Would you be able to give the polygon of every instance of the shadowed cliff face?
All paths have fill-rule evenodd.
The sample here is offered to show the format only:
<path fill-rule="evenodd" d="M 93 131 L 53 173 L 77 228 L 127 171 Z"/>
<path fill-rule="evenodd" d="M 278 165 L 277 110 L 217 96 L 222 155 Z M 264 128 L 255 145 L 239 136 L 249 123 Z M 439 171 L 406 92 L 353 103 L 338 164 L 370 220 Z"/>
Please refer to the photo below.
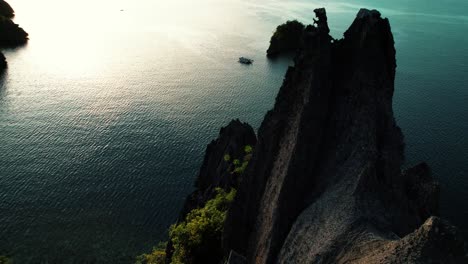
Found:
<path fill-rule="evenodd" d="M 431 261 L 457 262 L 466 260 L 462 241 L 446 222 L 433 218 L 417 231 L 410 233 L 421 226 L 431 215 L 437 215 L 439 187 L 432 179 L 427 164 L 421 164 L 402 173 L 401 168 L 404 158 L 403 136 L 393 117 L 392 100 L 396 65 L 394 43 L 389 22 L 376 11 L 361 10 L 341 41 L 330 38 L 325 9 L 316 9 L 316 23 L 305 28 L 302 47 L 296 56 L 294 67 L 289 68 L 273 109 L 268 112 L 258 132 L 258 140 L 253 157 L 240 186 L 226 222 L 224 248 L 231 249 L 247 257 L 248 263 L 337 263 L 358 260 L 366 261 L 365 254 L 372 251 L 375 259 L 389 259 L 406 262 Z M 435 246 L 443 239 L 427 230 L 448 230 L 444 247 Z M 420 252 L 403 256 L 397 248 Z"/>
<path fill-rule="evenodd" d="M 187 197 L 182 210 L 179 215 L 178 223 L 184 220 L 188 213 L 194 209 L 203 207 L 208 201 L 216 196 L 216 188 L 221 188 L 227 190 L 232 188 L 237 189 L 243 175 L 235 171 L 233 160 L 241 160 L 250 159 L 251 154 L 245 152 L 246 146 L 254 148 L 257 140 L 255 133 L 252 127 L 246 123 L 243 123 L 238 120 L 233 120 L 225 127 L 221 128 L 218 138 L 214 140 L 207 146 L 203 162 L 195 184 L 195 190 Z M 207 263 L 217 263 L 222 256 L 222 249 L 220 244 L 219 249 L 211 248 L 205 248 L 206 251 L 212 253 L 209 255 L 203 254 L 202 259 L 192 256 L 194 260 L 189 263 L 196 263 L 200 262 Z M 173 241 L 169 240 L 166 249 L 166 262 L 170 263 L 174 252 Z M 220 251 L 219 257 L 216 252 Z"/>
<path fill-rule="evenodd" d="M 237 159 L 242 160 L 246 154 L 244 150 L 246 145 L 254 147 L 257 141 L 255 133 L 253 129 L 249 124 L 240 122 L 239 120 L 233 120 L 225 127 L 221 128 L 218 138 L 210 143 L 207 147 L 202 165 L 195 184 L 196 189 L 187 199 L 185 203 L 184 208 L 179 218 L 183 218 L 190 210 L 203 206 L 207 201 L 215 196 L 215 188 L 219 187 L 228 190 L 232 188 L 238 188 L 241 175 L 233 172 L 233 168 L 232 160 Z M 224 160 L 227 154 L 230 160 L 228 161 Z"/>

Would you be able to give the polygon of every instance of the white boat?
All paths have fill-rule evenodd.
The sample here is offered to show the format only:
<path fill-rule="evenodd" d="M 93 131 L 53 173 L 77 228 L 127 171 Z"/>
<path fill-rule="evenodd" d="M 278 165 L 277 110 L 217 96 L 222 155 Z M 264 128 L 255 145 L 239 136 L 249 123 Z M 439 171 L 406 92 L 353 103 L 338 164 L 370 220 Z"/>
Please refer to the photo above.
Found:
<path fill-rule="evenodd" d="M 239 58 L 239 63 L 246 64 L 252 64 L 253 62 L 253 60 L 248 58 L 242 57 Z"/>

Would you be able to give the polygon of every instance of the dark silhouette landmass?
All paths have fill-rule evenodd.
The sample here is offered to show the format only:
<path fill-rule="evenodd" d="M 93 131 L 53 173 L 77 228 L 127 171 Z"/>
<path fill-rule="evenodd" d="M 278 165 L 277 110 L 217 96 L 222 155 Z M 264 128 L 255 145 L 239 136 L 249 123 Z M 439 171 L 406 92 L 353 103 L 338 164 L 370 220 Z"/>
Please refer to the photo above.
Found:
<path fill-rule="evenodd" d="M 0 52 L 0 72 L 1 72 L 7 68 L 7 64 L 5 56 L 4 57 L 3 53 Z"/>
<path fill-rule="evenodd" d="M 3 0 L 0 0 L 0 16 L 2 16 L 8 18 L 13 18 L 15 14 L 13 9 L 8 3 Z"/>
<path fill-rule="evenodd" d="M 2 0 L 0 0 L 0 47 L 15 47 L 23 45 L 27 43 L 28 39 L 28 34 L 20 27 L 11 20 L 14 16 L 14 11 L 8 3 Z M 5 56 L 0 51 L 0 72 L 5 70 L 7 67 L 7 62 Z"/>
<path fill-rule="evenodd" d="M 282 53 L 289 52 L 294 52 L 299 48 L 301 44 L 302 36 L 305 26 L 300 22 L 296 20 L 292 20 L 278 26 L 275 31 L 270 41 L 270 45 L 267 51 L 267 57 L 273 57 Z"/>
<path fill-rule="evenodd" d="M 394 118 L 392 106 L 396 64 L 394 42 L 389 22 L 376 10 L 361 9 L 342 39 L 334 41 L 330 35 L 325 9 L 315 9 L 315 23 L 306 27 L 301 35 L 300 46 L 294 60 L 295 66 L 288 69 L 272 110 L 267 113 L 258 131 L 257 138 L 248 124 L 235 120 L 221 130 L 219 137 L 208 146 L 196 184 L 197 190 L 188 197 L 179 219 L 181 223 L 190 211 L 203 206 L 212 198 L 214 188 L 237 189 L 236 197 L 231 205 L 221 234 L 222 242 L 218 245 L 199 243 L 197 250 L 203 247 L 203 252 L 225 252 L 214 258 L 206 258 L 201 262 L 187 250 L 186 263 L 388 263 L 468 263 L 466 245 L 459 231 L 446 221 L 438 217 L 439 197 L 439 184 L 432 179 L 429 166 L 425 162 L 403 171 L 404 151 L 403 135 Z M 244 147 L 248 143 L 254 152 L 248 158 L 248 165 L 237 174 L 233 174 L 231 158 L 247 160 Z M 159 251 L 159 260 L 145 263 L 168 263 L 172 261 L 173 247 L 170 240 L 165 252 Z"/>
<path fill-rule="evenodd" d="M 0 46 L 4 46 L 11 47 L 23 45 L 27 43 L 28 39 L 28 33 L 27 33 L 20 27 L 11 20 L 8 18 L 0 16 Z"/>

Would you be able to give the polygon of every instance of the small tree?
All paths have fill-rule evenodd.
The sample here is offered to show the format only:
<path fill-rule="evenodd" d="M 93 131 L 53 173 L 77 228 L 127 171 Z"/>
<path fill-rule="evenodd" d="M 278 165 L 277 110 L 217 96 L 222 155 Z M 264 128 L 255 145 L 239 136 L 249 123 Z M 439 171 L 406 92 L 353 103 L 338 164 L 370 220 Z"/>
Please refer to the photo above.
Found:
<path fill-rule="evenodd" d="M 208 201 L 203 208 L 195 209 L 188 214 L 183 222 L 171 226 L 169 233 L 170 238 L 173 244 L 174 249 L 174 253 L 172 257 L 172 263 L 211 263 L 222 258 L 221 238 L 226 217 L 227 211 L 235 196 L 236 192 L 233 188 L 229 193 L 220 188 L 216 189 L 217 194 L 215 198 Z"/>

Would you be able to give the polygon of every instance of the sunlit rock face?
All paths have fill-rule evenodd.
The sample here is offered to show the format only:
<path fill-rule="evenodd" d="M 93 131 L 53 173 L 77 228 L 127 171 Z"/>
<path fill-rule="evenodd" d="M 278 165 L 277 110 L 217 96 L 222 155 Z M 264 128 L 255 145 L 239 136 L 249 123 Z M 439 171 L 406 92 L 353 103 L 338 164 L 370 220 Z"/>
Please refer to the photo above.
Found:
<path fill-rule="evenodd" d="M 467 263 L 463 240 L 457 234 L 456 229 L 438 218 L 427 218 L 438 213 L 439 185 L 433 181 L 427 164 L 421 164 L 405 171 L 401 169 L 404 159 L 404 144 L 402 132 L 395 122 L 392 106 L 396 65 L 394 43 L 389 21 L 381 17 L 379 11 L 362 9 L 341 40 L 333 40 L 330 35 L 325 9 L 317 9 L 315 24 L 305 27 L 300 50 L 295 57 L 295 66 L 288 69 L 273 109 L 267 113 L 258 133 L 258 141 L 251 161 L 239 189 L 225 226 L 224 245 L 226 252 L 232 250 L 246 257 L 247 263 L 345 263 L 377 260 L 385 263 L 388 258 L 399 263 L 424 263 L 428 261 L 441 261 L 445 263 Z M 438 244 L 451 244 L 442 247 Z"/>

